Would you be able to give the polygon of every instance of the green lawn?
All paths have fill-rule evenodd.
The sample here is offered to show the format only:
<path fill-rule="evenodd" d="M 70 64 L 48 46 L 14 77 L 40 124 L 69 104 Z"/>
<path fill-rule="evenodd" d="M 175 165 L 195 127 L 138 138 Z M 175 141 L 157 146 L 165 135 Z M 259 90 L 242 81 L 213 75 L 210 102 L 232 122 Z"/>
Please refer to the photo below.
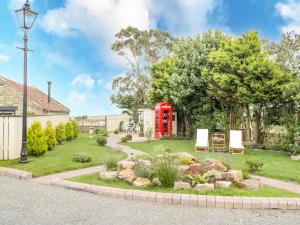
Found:
<path fill-rule="evenodd" d="M 201 160 L 208 158 L 213 158 L 221 160 L 227 163 L 231 164 L 232 168 L 239 169 L 247 168 L 246 160 L 250 159 L 254 159 L 262 161 L 264 165 L 261 171 L 258 172 L 258 175 L 289 181 L 293 181 L 300 184 L 300 162 L 290 160 L 290 156 L 287 154 L 279 152 L 268 151 L 258 150 L 246 150 L 244 156 L 240 155 L 231 155 L 227 153 L 215 153 L 211 152 L 207 153 L 199 153 L 194 151 L 194 147 L 195 143 L 191 140 L 161 140 L 157 141 L 145 142 L 133 143 L 135 142 L 121 143 L 123 144 L 132 147 L 132 148 L 141 150 L 152 155 L 155 155 L 164 151 L 164 149 L 169 148 L 174 152 L 180 152 L 184 151 L 192 154 Z"/>
<path fill-rule="evenodd" d="M 120 160 L 126 158 L 126 154 L 112 149 L 108 147 L 97 146 L 95 138 L 89 138 L 89 136 L 85 134 L 80 134 L 77 139 L 71 142 L 66 142 L 62 145 L 57 146 L 53 151 L 49 151 L 44 155 L 37 158 L 33 157 L 29 157 L 29 163 L 23 164 L 18 163 L 18 160 L 8 161 L 0 161 L 0 166 L 14 168 L 27 171 L 32 172 L 34 177 L 36 177 L 65 171 L 83 168 L 89 167 L 101 164 L 103 164 L 106 159 L 112 157 L 116 157 Z M 81 163 L 73 162 L 72 159 L 73 155 L 80 152 L 89 153 L 92 157 L 92 161 L 87 163 Z"/>
<path fill-rule="evenodd" d="M 191 189 L 192 190 L 175 190 L 171 188 L 165 189 L 167 188 L 154 187 L 142 188 L 138 188 L 131 185 L 127 183 L 122 181 L 112 180 L 104 180 L 99 178 L 97 172 L 92 174 L 84 175 L 72 178 L 67 180 L 83 183 L 111 187 L 126 189 L 135 189 L 148 191 L 163 192 L 175 193 L 190 194 L 209 195 L 228 196 L 235 196 L 270 197 L 300 197 L 300 195 L 283 190 L 264 185 L 263 191 L 258 192 L 237 188 L 217 189 L 209 191 L 202 192 Z"/>

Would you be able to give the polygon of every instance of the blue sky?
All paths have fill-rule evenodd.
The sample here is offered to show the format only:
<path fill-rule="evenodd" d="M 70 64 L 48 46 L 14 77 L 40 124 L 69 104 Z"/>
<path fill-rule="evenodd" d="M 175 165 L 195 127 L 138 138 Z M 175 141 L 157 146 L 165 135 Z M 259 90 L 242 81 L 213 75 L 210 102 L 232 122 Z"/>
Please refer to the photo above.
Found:
<path fill-rule="evenodd" d="M 112 95 L 111 82 L 114 77 L 126 73 L 127 66 L 123 60 L 110 51 L 110 47 L 115 33 L 121 29 L 130 25 L 143 29 L 158 28 L 169 32 L 176 36 L 187 36 L 213 29 L 219 29 L 234 36 L 254 29 L 260 32 L 261 37 L 270 39 L 278 42 L 282 31 L 294 31 L 300 34 L 300 0 L 248 0 L 244 1 L 238 0 L 34 0 L 31 7 L 40 14 L 34 27 L 30 32 L 29 47 L 35 51 L 29 55 L 29 84 L 46 92 L 47 88 L 46 80 L 51 80 L 53 84 L 52 89 L 53 96 L 72 110 L 72 115 L 84 115 L 113 114 L 121 111 L 110 103 L 110 96 Z M 22 53 L 16 46 L 22 46 L 22 36 L 14 13 L 14 9 L 20 8 L 25 0 L 1 0 L 0 11 L 0 74 L 22 83 L 23 60 Z"/>

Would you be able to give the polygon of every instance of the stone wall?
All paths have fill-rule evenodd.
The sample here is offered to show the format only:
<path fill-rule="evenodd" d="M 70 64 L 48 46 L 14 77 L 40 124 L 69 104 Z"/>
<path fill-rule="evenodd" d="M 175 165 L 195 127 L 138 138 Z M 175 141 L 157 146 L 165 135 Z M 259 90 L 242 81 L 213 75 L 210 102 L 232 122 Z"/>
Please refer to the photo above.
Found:
<path fill-rule="evenodd" d="M 16 112 L 16 115 L 22 115 L 22 101 L 23 103 L 22 93 L 1 80 L 0 81 L 0 106 L 14 106 L 18 108 Z M 47 113 L 43 111 L 41 107 L 30 99 L 28 97 L 28 115 L 43 115 L 47 114 Z"/>

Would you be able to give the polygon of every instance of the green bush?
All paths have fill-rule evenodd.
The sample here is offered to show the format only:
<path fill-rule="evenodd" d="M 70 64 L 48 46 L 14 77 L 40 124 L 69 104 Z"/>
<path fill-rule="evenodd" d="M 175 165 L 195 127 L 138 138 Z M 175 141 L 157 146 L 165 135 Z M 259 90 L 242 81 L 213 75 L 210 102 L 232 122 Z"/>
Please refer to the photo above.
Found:
<path fill-rule="evenodd" d="M 99 134 L 96 140 L 98 145 L 103 146 L 105 146 L 107 143 L 107 138 L 105 136 L 101 136 Z"/>
<path fill-rule="evenodd" d="M 116 171 L 118 168 L 118 158 L 116 157 L 111 157 L 105 160 L 105 164 L 107 168 L 107 170 Z"/>
<path fill-rule="evenodd" d="M 161 182 L 163 187 L 173 187 L 174 183 L 176 180 L 178 176 L 178 166 L 172 158 L 168 157 L 162 157 L 164 158 L 160 159 L 155 163 L 154 172 L 156 176 Z"/>
<path fill-rule="evenodd" d="M 66 125 L 65 127 L 65 131 L 66 139 L 67 141 L 71 141 L 74 137 L 74 131 L 73 124 L 70 120 Z"/>
<path fill-rule="evenodd" d="M 131 141 L 132 139 L 132 135 L 129 134 L 124 137 L 128 140 L 126 141 Z"/>
<path fill-rule="evenodd" d="M 281 151 L 288 152 L 292 152 L 293 150 L 292 146 L 294 145 L 291 144 L 274 144 L 268 147 L 268 149 L 275 151 Z"/>
<path fill-rule="evenodd" d="M 121 140 L 122 143 L 126 143 L 128 141 L 126 137 L 122 137 Z"/>
<path fill-rule="evenodd" d="M 145 165 L 146 164 L 141 163 L 137 163 L 134 167 L 134 171 L 137 177 L 141 177 L 151 179 L 153 176 L 153 171 L 150 167 Z"/>
<path fill-rule="evenodd" d="M 53 127 L 51 122 L 49 121 L 47 122 L 47 126 L 45 132 L 45 133 L 47 137 L 47 140 L 48 150 L 53 150 L 57 143 L 55 131 L 54 127 Z"/>
<path fill-rule="evenodd" d="M 192 160 L 190 157 L 182 157 L 180 158 L 181 164 L 187 165 L 192 164 L 193 161 Z"/>
<path fill-rule="evenodd" d="M 97 128 L 95 131 L 96 134 L 102 136 L 108 137 L 109 135 L 108 136 L 108 131 L 104 128 Z"/>
<path fill-rule="evenodd" d="M 114 132 L 114 134 L 118 134 L 119 133 L 119 129 L 115 129 Z"/>
<path fill-rule="evenodd" d="M 66 139 L 65 130 L 65 125 L 63 123 L 59 123 L 57 127 L 56 128 L 55 133 L 56 131 L 56 139 L 58 144 L 62 144 Z"/>
<path fill-rule="evenodd" d="M 264 164 L 262 164 L 264 163 L 257 160 L 247 160 L 246 163 L 248 165 L 249 171 L 250 172 L 254 173 L 260 170 Z"/>
<path fill-rule="evenodd" d="M 27 140 L 27 147 L 28 155 L 35 156 L 40 156 L 47 152 L 48 148 L 47 141 L 47 137 L 44 130 L 43 130 L 40 122 L 34 122 L 30 128 L 28 129 Z"/>
<path fill-rule="evenodd" d="M 79 126 L 76 120 L 71 120 L 73 127 L 74 138 L 77 138 L 79 134 L 80 130 Z"/>
<path fill-rule="evenodd" d="M 92 161 L 92 157 L 87 153 L 77 153 L 77 154 L 73 156 L 73 161 L 76 162 L 83 163 L 90 162 Z"/>
<path fill-rule="evenodd" d="M 242 171 L 243 175 L 243 179 L 249 179 L 250 177 L 248 171 L 249 170 L 243 169 Z"/>

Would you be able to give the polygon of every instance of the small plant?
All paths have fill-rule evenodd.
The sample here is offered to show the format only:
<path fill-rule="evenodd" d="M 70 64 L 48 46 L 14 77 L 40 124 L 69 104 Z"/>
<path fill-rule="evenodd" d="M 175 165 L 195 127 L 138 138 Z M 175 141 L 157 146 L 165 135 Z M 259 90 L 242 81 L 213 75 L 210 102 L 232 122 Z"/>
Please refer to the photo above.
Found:
<path fill-rule="evenodd" d="M 126 137 L 122 137 L 121 140 L 122 143 L 126 143 L 128 141 Z"/>
<path fill-rule="evenodd" d="M 107 138 L 105 136 L 101 136 L 99 134 L 96 140 L 98 145 L 101 146 L 105 146 L 107 143 Z"/>
<path fill-rule="evenodd" d="M 119 129 L 115 129 L 114 132 L 114 134 L 118 134 L 119 133 Z"/>
<path fill-rule="evenodd" d="M 40 156 L 47 152 L 48 148 L 47 141 L 47 137 L 44 130 L 43 130 L 40 122 L 34 122 L 30 128 L 29 127 L 27 136 L 28 138 L 27 147 L 28 155 L 35 156 Z"/>
<path fill-rule="evenodd" d="M 198 175 L 193 177 L 194 176 L 189 175 L 189 177 L 192 181 L 192 186 L 195 186 L 197 184 L 205 184 L 209 182 L 209 178 L 206 177 L 202 175 Z"/>
<path fill-rule="evenodd" d="M 82 163 L 91 162 L 92 158 L 89 154 L 85 153 L 79 153 L 73 156 L 73 161 L 76 162 Z"/>
<path fill-rule="evenodd" d="M 65 130 L 65 125 L 63 123 L 59 123 L 57 127 L 56 128 L 56 139 L 58 144 L 62 144 L 66 139 Z"/>
<path fill-rule="evenodd" d="M 153 172 L 151 168 L 142 163 L 137 163 L 134 167 L 134 171 L 137 177 L 141 177 L 151 179 L 153 176 Z"/>
<path fill-rule="evenodd" d="M 262 164 L 264 163 L 257 160 L 247 160 L 246 162 L 247 166 L 248 164 L 249 172 L 254 173 L 260 170 L 264 164 Z"/>
<path fill-rule="evenodd" d="M 118 158 L 114 157 L 111 157 L 105 160 L 105 164 L 108 170 L 115 171 L 118 169 Z"/>
<path fill-rule="evenodd" d="M 47 137 L 47 140 L 48 150 L 53 150 L 57 143 L 55 131 L 55 128 L 53 127 L 51 122 L 49 121 L 47 122 L 47 126 L 45 132 L 45 133 Z"/>
<path fill-rule="evenodd" d="M 152 141 L 151 140 L 151 139 L 153 132 L 151 128 L 148 128 L 145 133 L 145 136 L 148 142 Z"/>
<path fill-rule="evenodd" d="M 242 171 L 243 175 L 243 179 L 249 179 L 250 177 L 248 171 L 249 170 L 243 169 Z"/>
<path fill-rule="evenodd" d="M 129 134 L 124 137 L 128 140 L 126 141 L 131 141 L 132 139 L 132 135 Z"/>
<path fill-rule="evenodd" d="M 166 157 L 167 158 L 163 158 L 157 161 L 156 164 L 154 168 L 154 172 L 158 179 L 160 180 L 163 187 L 173 187 L 174 183 L 176 180 L 178 176 L 178 166 L 173 159 Z"/>
<path fill-rule="evenodd" d="M 70 121 L 66 124 L 65 128 L 65 132 L 66 138 L 67 141 L 71 141 L 74 137 L 74 130 L 72 121 Z"/>
<path fill-rule="evenodd" d="M 219 180 L 223 178 L 222 173 L 218 171 L 214 170 L 212 170 L 208 171 L 208 172 L 204 174 L 204 177 L 208 179 L 210 183 L 214 183 L 217 180 Z"/>
<path fill-rule="evenodd" d="M 188 165 L 192 164 L 193 161 L 192 160 L 190 157 L 182 157 L 180 158 L 181 164 Z"/>

